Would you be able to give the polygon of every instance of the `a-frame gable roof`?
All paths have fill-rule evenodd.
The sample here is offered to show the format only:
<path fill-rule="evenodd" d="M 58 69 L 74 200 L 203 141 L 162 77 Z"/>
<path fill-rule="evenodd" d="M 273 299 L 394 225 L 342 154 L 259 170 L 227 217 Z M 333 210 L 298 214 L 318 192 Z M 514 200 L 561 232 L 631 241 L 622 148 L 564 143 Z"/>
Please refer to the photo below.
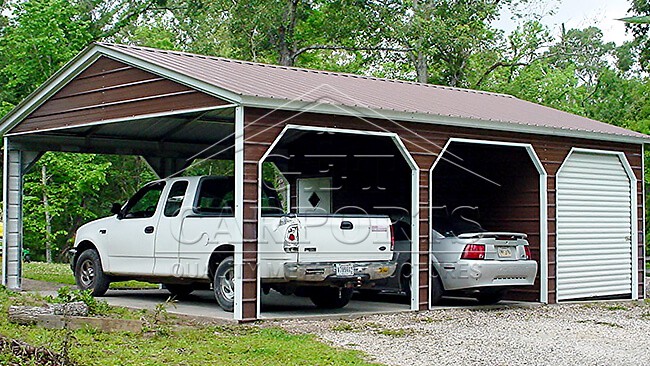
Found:
<path fill-rule="evenodd" d="M 104 56 L 223 100 L 241 105 L 292 110 L 307 110 L 326 113 L 359 115 L 366 117 L 382 118 L 530 133 L 638 143 L 648 141 L 648 136 L 619 127 L 532 103 L 507 95 L 355 75 L 264 64 L 140 47 L 98 43 L 85 50 L 12 112 L 2 120 L 1 130 L 5 132 L 27 116 L 68 82 L 98 58 Z"/>

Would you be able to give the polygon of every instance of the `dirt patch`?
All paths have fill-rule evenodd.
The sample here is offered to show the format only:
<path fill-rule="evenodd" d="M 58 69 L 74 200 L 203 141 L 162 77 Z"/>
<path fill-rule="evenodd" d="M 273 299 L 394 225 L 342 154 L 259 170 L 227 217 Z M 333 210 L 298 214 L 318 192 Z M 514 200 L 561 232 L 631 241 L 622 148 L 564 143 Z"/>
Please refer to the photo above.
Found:
<path fill-rule="evenodd" d="M 58 291 L 58 289 L 65 286 L 70 286 L 64 284 L 41 281 L 23 278 L 22 281 L 22 287 L 23 291 Z"/>

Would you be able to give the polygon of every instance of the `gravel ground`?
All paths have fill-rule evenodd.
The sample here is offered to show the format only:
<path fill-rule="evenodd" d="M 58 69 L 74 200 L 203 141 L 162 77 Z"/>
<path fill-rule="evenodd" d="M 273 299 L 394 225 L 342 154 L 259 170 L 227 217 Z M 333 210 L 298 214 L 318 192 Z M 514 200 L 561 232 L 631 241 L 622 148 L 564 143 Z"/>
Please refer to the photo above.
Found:
<path fill-rule="evenodd" d="M 315 334 L 327 343 L 341 347 L 360 350 L 368 354 L 369 360 L 391 365 L 527 365 L 650 365 L 650 305 L 639 302 L 605 302 L 596 303 L 537 306 L 529 308 L 503 307 L 487 307 L 463 309 L 444 309 L 425 312 L 370 316 L 351 320 L 294 320 L 279 322 L 279 325 L 292 332 Z"/>

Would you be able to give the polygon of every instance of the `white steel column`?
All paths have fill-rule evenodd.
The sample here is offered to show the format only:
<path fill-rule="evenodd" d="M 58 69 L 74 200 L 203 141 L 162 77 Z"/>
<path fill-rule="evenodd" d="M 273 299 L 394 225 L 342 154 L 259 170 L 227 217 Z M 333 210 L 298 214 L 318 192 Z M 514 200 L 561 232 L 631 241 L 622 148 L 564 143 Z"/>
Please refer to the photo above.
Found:
<path fill-rule="evenodd" d="M 234 320 L 243 320 L 243 230 L 244 226 L 243 213 L 244 159 L 244 114 L 243 107 L 239 106 L 235 108 L 235 167 L 234 171 L 235 175 L 235 217 L 237 222 L 238 232 L 238 238 L 234 244 L 235 293 L 234 310 Z"/>
<path fill-rule="evenodd" d="M 21 281 L 22 267 L 21 269 L 22 245 L 22 178 L 23 168 L 21 151 L 11 149 L 9 138 L 4 137 L 4 146 L 3 201 L 3 221 L 4 225 L 3 248 L 3 269 L 2 284 L 13 290 L 20 290 L 22 285 Z"/>

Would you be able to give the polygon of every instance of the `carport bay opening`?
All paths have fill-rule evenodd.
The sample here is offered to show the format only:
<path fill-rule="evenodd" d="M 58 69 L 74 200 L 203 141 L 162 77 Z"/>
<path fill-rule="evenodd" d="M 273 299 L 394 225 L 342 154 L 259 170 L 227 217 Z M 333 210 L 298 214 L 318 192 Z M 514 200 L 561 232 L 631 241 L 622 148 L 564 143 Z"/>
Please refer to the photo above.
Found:
<path fill-rule="evenodd" d="M 546 237 L 541 233 L 546 233 L 546 173 L 531 145 L 517 144 L 495 141 L 488 141 L 451 138 L 447 143 L 442 153 L 432 167 L 430 184 L 431 206 L 431 229 L 443 233 L 450 217 L 456 214 L 463 220 L 475 221 L 486 230 L 494 232 L 519 232 L 527 235 L 531 250 L 532 258 L 539 262 L 539 269 L 534 286 L 510 290 L 509 298 L 546 302 L 545 290 L 546 286 Z M 438 275 L 445 276 L 445 272 L 438 274 L 432 263 L 430 270 L 432 276 Z"/>
<path fill-rule="evenodd" d="M 414 194 L 417 190 L 417 166 L 397 135 L 392 133 L 292 125 L 286 125 L 260 160 L 259 171 L 260 176 L 268 176 L 267 170 L 272 166 L 279 170 L 288 185 L 290 208 L 290 213 L 302 215 L 336 214 L 346 216 L 386 215 L 390 217 L 397 240 L 408 241 L 408 248 L 400 248 L 401 252 L 395 253 L 394 258 L 400 257 L 400 264 L 393 277 L 406 276 L 409 287 L 418 288 L 411 274 L 411 264 L 418 260 L 417 244 L 409 239 L 417 234 L 417 212 Z M 270 255 L 265 259 L 265 234 L 260 232 L 257 252 L 260 259 L 259 278 L 270 276 L 264 270 L 264 263 L 273 260 L 283 260 Z M 336 251 L 336 245 L 354 245 L 357 238 L 341 238 L 340 242 L 327 250 Z M 411 294 L 411 308 L 417 308 L 416 294 Z M 258 220 L 268 220 L 269 215 L 260 210 Z M 265 205 L 261 194 L 262 186 L 268 183 L 260 179 L 260 202 Z M 264 293 L 269 290 L 262 286 Z"/>

